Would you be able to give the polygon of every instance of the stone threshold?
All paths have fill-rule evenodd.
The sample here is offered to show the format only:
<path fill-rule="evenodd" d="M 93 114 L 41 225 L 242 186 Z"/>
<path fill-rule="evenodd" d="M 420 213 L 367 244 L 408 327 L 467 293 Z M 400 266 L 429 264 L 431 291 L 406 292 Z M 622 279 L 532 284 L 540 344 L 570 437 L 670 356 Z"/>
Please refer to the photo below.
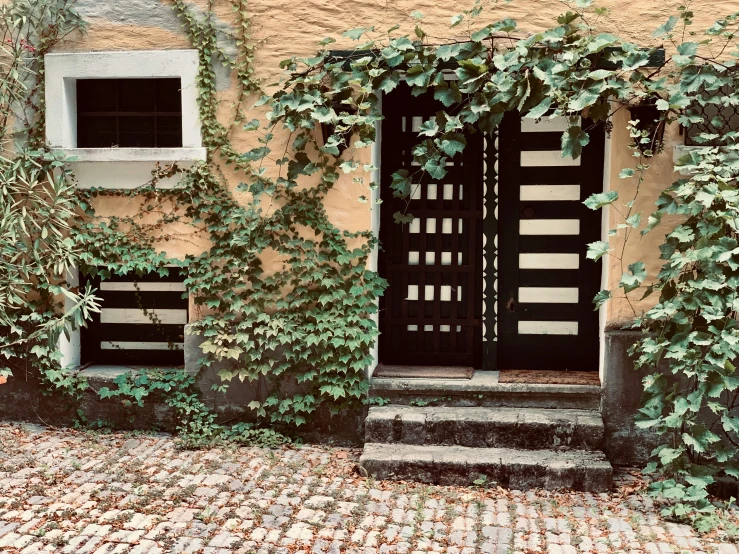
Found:
<path fill-rule="evenodd" d="M 381 397 L 393 404 L 411 404 L 426 405 L 430 402 L 438 406 L 505 406 L 525 408 L 558 408 L 598 410 L 600 406 L 601 386 L 592 385 L 499 383 L 499 371 L 476 371 L 470 380 L 452 379 L 372 378 L 369 393 L 371 397 Z"/>
<path fill-rule="evenodd" d="M 511 383 L 499 383 L 499 371 L 475 371 L 471 379 L 440 379 L 396 378 L 371 378 L 371 384 L 372 390 L 394 392 L 443 392 L 449 394 L 486 393 L 525 393 L 586 394 L 600 394 L 601 387 L 596 385 L 533 384 Z"/>

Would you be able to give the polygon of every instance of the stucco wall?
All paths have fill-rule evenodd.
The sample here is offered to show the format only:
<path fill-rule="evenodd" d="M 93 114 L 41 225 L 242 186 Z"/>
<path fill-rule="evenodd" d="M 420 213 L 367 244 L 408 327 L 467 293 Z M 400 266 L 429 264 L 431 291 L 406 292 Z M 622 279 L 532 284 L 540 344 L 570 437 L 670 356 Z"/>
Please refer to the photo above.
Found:
<path fill-rule="evenodd" d="M 300 3 L 289 0 L 251 0 L 248 8 L 253 17 L 254 39 L 260 42 L 256 57 L 256 72 L 268 84 L 280 77 L 279 61 L 293 55 L 304 56 L 314 54 L 318 40 L 330 35 L 339 39 L 334 48 L 350 48 L 357 44 L 340 37 L 341 32 L 352 27 L 374 27 L 380 32 L 398 23 L 409 32 L 414 23 L 409 13 L 417 9 L 425 14 L 424 22 L 427 33 L 434 37 L 455 38 L 448 28 L 451 15 L 471 6 L 472 2 L 439 2 L 435 0 L 398 0 L 391 2 L 372 0 L 308 0 Z M 160 49 L 190 47 L 168 0 L 77 0 L 76 7 L 90 25 L 86 35 L 71 36 L 58 47 L 59 51 Z M 608 15 L 597 19 L 598 26 L 623 38 L 645 45 L 655 45 L 651 32 L 675 11 L 680 2 L 656 3 L 650 0 L 608 0 L 598 4 L 611 9 Z M 352 231 L 371 228 L 371 203 L 360 203 L 358 197 L 369 196 L 370 175 L 365 175 L 365 185 L 354 184 L 353 175 L 343 178 L 327 197 L 326 206 L 331 218 L 340 228 Z M 537 31 L 552 25 L 557 15 L 567 8 L 560 2 L 555 0 L 515 0 L 510 3 L 501 3 L 490 7 L 485 18 L 489 20 L 511 16 L 518 20 L 522 32 Z M 606 188 L 618 190 L 624 201 L 632 198 L 636 179 L 620 180 L 617 173 L 624 167 L 633 167 L 635 163 L 627 146 L 628 138 L 625 125 L 629 118 L 628 111 L 623 108 L 614 117 L 613 139 L 610 143 L 610 173 L 606 179 Z M 673 178 L 671 148 L 655 159 L 637 199 L 636 210 L 643 211 L 645 221 L 659 193 Z M 642 238 L 634 232 L 623 259 L 623 268 L 636 259 L 644 259 L 651 274 L 660 266 L 657 247 L 665 232 L 659 229 Z M 697 30 L 708 26 L 713 18 L 736 9 L 736 2 L 731 0 L 713 1 L 701 0 L 691 6 L 697 15 L 693 28 Z M 649 305 L 651 301 L 639 302 L 641 291 L 634 291 L 632 305 L 618 298 L 608 305 L 605 319 L 607 327 L 617 327 L 633 316 L 632 306 L 638 311 Z M 235 97 L 235 81 L 223 72 L 217 84 L 223 101 L 220 116 L 225 123 L 233 113 L 229 102 Z M 202 241 L 181 240 L 163 243 L 161 248 L 176 256 L 199 252 L 206 246 Z M 231 1 L 216 0 L 214 4 L 219 26 L 227 31 L 232 17 Z M 612 257 L 607 263 L 607 281 L 609 288 L 615 289 L 622 270 L 622 262 Z M 254 133 L 235 132 L 234 141 L 236 148 L 245 150 L 257 145 Z M 121 199 L 109 199 L 99 205 L 100 213 L 125 210 Z M 682 141 L 676 127 L 667 130 L 668 145 Z M 360 161 L 369 162 L 370 150 L 361 151 Z M 616 251 L 620 252 L 620 238 L 615 236 L 611 241 Z M 608 216 L 613 227 L 618 221 L 612 209 Z M 452 31 L 462 36 L 466 29 L 463 25 Z M 273 256 L 268 256 L 267 265 L 280 262 Z M 197 0 L 192 4 L 204 8 L 205 0 Z M 240 179 L 234 177 L 230 183 L 234 188 Z M 233 48 L 224 40 L 226 49 Z"/>

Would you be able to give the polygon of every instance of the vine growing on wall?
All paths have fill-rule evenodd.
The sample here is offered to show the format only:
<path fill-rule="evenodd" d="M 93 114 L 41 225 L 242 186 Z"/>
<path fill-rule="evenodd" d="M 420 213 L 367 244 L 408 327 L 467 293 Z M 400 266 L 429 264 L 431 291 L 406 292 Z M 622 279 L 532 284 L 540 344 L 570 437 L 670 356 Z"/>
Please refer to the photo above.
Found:
<path fill-rule="evenodd" d="M 336 181 L 338 168 L 323 173 L 318 186 L 299 189 L 294 185 L 299 171 L 286 158 L 280 166 L 280 186 L 269 191 L 271 198 L 267 205 L 260 193 L 243 203 L 237 201 L 223 171 L 232 171 L 246 180 L 257 159 L 252 152 L 238 152 L 230 139 L 244 116 L 243 102 L 260 89 L 252 70 L 253 53 L 245 1 L 233 1 L 237 24 L 235 36 L 220 30 L 212 11 L 201 12 L 178 0 L 173 4 L 200 59 L 198 79 L 200 117 L 209 160 L 187 169 L 175 166 L 161 168 L 151 182 L 127 192 L 94 189 L 79 192 L 88 218 L 75 229 L 74 242 L 87 246 L 82 258 L 87 270 L 106 277 L 112 272 L 142 274 L 175 265 L 185 270 L 188 294 L 203 316 L 189 326 L 188 332 L 202 337 L 200 369 L 217 371 L 226 384 L 236 378 L 250 387 L 254 399 L 249 406 L 259 421 L 294 427 L 307 423 L 319 410 L 335 413 L 363 404 L 369 387 L 364 372 L 370 362 L 370 349 L 377 332 L 372 316 L 385 283 L 366 266 L 375 241 L 370 232 L 351 233 L 337 228 L 329 218 L 322 202 Z M 221 121 L 214 63 L 224 63 L 235 72 L 238 89 L 227 123 Z M 162 253 L 164 243 L 183 238 L 201 237 L 209 246 L 200 254 L 173 261 Z M 130 213 L 103 217 L 94 212 L 97 199 L 111 196 L 129 200 Z M 265 271 L 261 257 L 268 251 L 277 254 L 280 266 L 276 271 Z M 180 180 L 175 188 L 164 190 L 158 185 L 161 178 L 174 176 Z M 228 56 L 223 42 L 237 46 L 236 57 Z M 254 131 L 260 121 L 254 120 L 244 126 Z M 184 223 L 186 231 L 172 229 Z M 236 191 L 245 192 L 246 185 L 239 185 Z M 266 145 L 270 136 L 259 138 Z"/>
<path fill-rule="evenodd" d="M 653 490 L 673 502 L 665 513 L 709 524 L 713 508 L 707 490 L 716 479 L 739 476 L 739 384 L 734 361 L 739 353 L 739 330 L 736 322 L 739 258 L 737 236 L 737 133 L 703 114 L 737 105 L 736 14 L 720 19 L 703 33 L 692 32 L 692 12 L 687 4 L 655 33 L 670 44 L 671 57 L 663 68 L 648 68 L 650 51 L 597 30 L 605 11 L 578 0 L 548 29 L 530 36 L 519 32 L 512 18 L 486 23 L 480 3 L 452 18 L 449 41 L 428 37 L 418 11 L 412 34 L 363 28 L 348 30 L 343 37 L 356 45 L 352 54 L 338 60 L 329 50 L 335 39 L 325 39 L 314 57 L 284 60 L 285 80 L 265 95 L 253 71 L 254 50 L 245 0 L 233 0 L 236 24 L 225 32 L 209 5 L 203 12 L 180 0 L 173 5 L 199 57 L 199 108 L 208 160 L 185 169 L 177 164 L 156 169 L 150 182 L 125 193 L 99 189 L 79 191 L 75 205 L 72 177 L 31 131 L 25 141 L 31 147 L 2 160 L 2 215 L 0 322 L 5 328 L 0 349 L 4 359 L 30 361 L 50 380 L 76 388 L 72 373 L 60 369 L 54 341 L 65 323 L 81 324 L 87 311 L 97 309 L 92 291 L 74 292 L 63 287 L 64 271 L 79 259 L 90 273 L 142 274 L 176 265 L 186 272 L 188 291 L 201 316 L 187 331 L 202 338 L 200 369 L 217 371 L 225 382 L 237 379 L 250 385 L 255 399 L 250 406 L 260 423 L 302 426 L 322 408 L 336 413 L 364 402 L 368 388 L 365 376 L 377 330 L 372 318 L 385 282 L 367 266 L 376 241 L 370 232 L 344 232 L 331 221 L 323 203 L 332 189 L 354 182 L 360 201 L 368 201 L 372 165 L 360 163 L 362 152 L 375 142 L 380 96 L 406 85 L 417 95 L 431 91 L 441 105 L 435 117 L 423 123 L 414 155 L 418 170 L 395 172 L 391 186 L 396 196 L 405 198 L 424 175 L 443 179 L 447 161 L 463 152 L 468 132 L 491 132 L 509 111 L 534 119 L 564 116 L 570 125 L 562 135 L 562 156 L 578 157 L 590 138 L 582 116 L 607 127 L 612 113 L 639 104 L 654 104 L 657 121 L 629 123 L 635 164 L 619 174 L 633 184 L 634 195 L 622 200 L 615 191 L 595 194 L 584 203 L 593 210 L 608 206 L 623 218 L 607 240 L 588 245 L 588 258 L 615 256 L 625 265 L 618 294 L 630 301 L 636 293 L 660 295 L 656 307 L 636 316 L 633 326 L 645 332 L 634 348 L 637 364 L 654 370 L 645 381 L 646 398 L 638 424 L 663 434 L 666 440 L 648 469 L 662 475 Z M 63 0 L 15 1 L 3 9 L 4 31 L 11 39 L 14 64 L 31 69 L 6 75 L 0 103 L 5 119 L 21 126 L 28 113 L 42 118 L 43 100 L 35 76 L 42 74 L 42 52 L 82 24 Z M 658 127 L 676 122 L 706 126 L 696 138 L 712 145 L 692 152 L 680 162 L 687 174 L 664 190 L 652 215 L 637 213 L 634 202 L 652 157 L 660 150 Z M 171 393 L 167 401 L 180 412 L 183 431 L 224 433 L 209 407 L 200 402 L 191 377 L 177 378 L 158 373 L 126 377 L 100 394 L 139 403 L 155 391 Z M 648 278 L 644 262 L 625 260 L 625 242 L 648 232 L 665 232 L 662 271 Z M 218 63 L 225 63 L 237 77 L 237 98 L 226 117 L 216 85 Z M 206 243 L 203 252 L 172 260 L 165 253 L 169 242 L 186 240 Z M 95 209 L 100 197 L 121 199 L 121 213 L 100 216 Z M 243 151 L 234 146 L 234 135 L 244 129 L 254 137 L 253 148 Z M 88 216 L 65 238 L 65 231 L 77 206 Z M 256 117 L 248 122 L 246 102 L 257 95 Z M 618 292 L 604 289 L 595 299 L 596 309 Z M 666 215 L 681 216 L 674 230 L 659 224 Z M 61 293 L 76 306 L 66 312 L 57 303 Z M 30 98 L 29 107 L 17 112 L 17 97 Z M 241 182 L 234 190 L 225 172 L 233 172 Z M 265 256 L 278 258 L 278 268 L 264 266 Z M 164 178 L 180 180 L 174 188 L 161 188 Z M 407 223 L 413 214 L 398 213 L 397 224 Z M 235 45 L 235 57 L 223 44 Z"/>
<path fill-rule="evenodd" d="M 641 314 L 634 308 L 634 328 L 643 330 L 643 337 L 632 349 L 637 365 L 654 371 L 644 382 L 646 399 L 637 424 L 663 434 L 666 444 L 654 451 L 655 461 L 646 469 L 663 477 L 653 485 L 653 492 L 670 501 L 664 513 L 671 517 L 690 518 L 703 529 L 715 524 L 715 507 L 709 500 L 708 489 L 718 478 L 739 478 L 739 381 L 734 364 L 739 352 L 739 332 L 736 321 L 738 280 L 737 205 L 737 132 L 722 128 L 721 110 L 737 105 L 736 39 L 737 14 L 728 15 L 703 32 L 692 32 L 693 13 L 687 3 L 653 35 L 669 42 L 673 54 L 663 68 L 647 68 L 651 51 L 596 30 L 605 10 L 591 6 L 590 0 L 577 0 L 551 29 L 527 36 L 518 34 L 516 21 L 510 19 L 484 24 L 481 3 L 451 19 L 452 34 L 463 38 L 440 43 L 426 34 L 420 12 L 412 35 L 397 35 L 397 26 L 384 32 L 365 27 L 347 31 L 343 37 L 358 42 L 354 53 L 339 61 L 328 51 L 333 39 L 324 40 L 316 57 L 283 61 L 288 74 L 280 90 L 264 100 L 269 106 L 268 130 L 277 125 L 293 139 L 290 158 L 266 146 L 254 149 L 247 155 L 291 166 L 302 176 L 319 171 L 332 176 L 341 150 L 350 148 L 339 168 L 348 174 L 360 170 L 354 152 L 373 143 L 375 124 L 381 117 L 377 100 L 400 86 L 409 86 L 415 96 L 431 91 L 440 104 L 437 115 L 421 125 L 418 144 L 412 151 L 418 170 L 394 172 L 392 186 L 395 196 L 406 198 L 425 174 L 435 180 L 444 178 L 446 162 L 464 150 L 467 133 L 492 131 L 509 111 L 527 118 L 565 117 L 570 125 L 562 135 L 562 155 L 577 158 L 589 140 L 588 129 L 582 128 L 583 115 L 609 130 L 609 118 L 616 111 L 644 105 L 656 108 L 650 120 L 628 122 L 635 166 L 622 169 L 620 178 L 633 181 L 633 195 L 621 200 L 615 191 L 594 194 L 584 202 L 591 210 L 610 206 L 622 219 L 608 234 L 615 239 L 588 244 L 588 258 L 597 261 L 605 255 L 616 257 L 622 265 L 619 297 L 633 306 L 633 294 L 660 295 L 656 307 Z M 706 131 L 693 138 L 713 146 L 691 152 L 680 164 L 691 175 L 665 188 L 652 215 L 636 211 L 636 199 L 652 158 L 662 149 L 660 129 L 676 121 L 684 126 L 701 123 Z M 659 274 L 648 277 L 645 262 L 625 260 L 625 243 L 649 232 L 667 232 L 661 251 L 665 264 Z M 253 170 L 249 191 L 256 195 L 294 185 Z M 658 225 L 668 213 L 684 217 L 675 230 Z M 335 131 L 324 143 L 316 138 L 319 124 L 331 124 Z M 603 290 L 594 299 L 596 309 L 613 297 L 615 291 Z M 397 213 L 394 218 L 401 224 L 410 222 L 413 214 Z M 451 70 L 457 79 L 444 78 Z"/>

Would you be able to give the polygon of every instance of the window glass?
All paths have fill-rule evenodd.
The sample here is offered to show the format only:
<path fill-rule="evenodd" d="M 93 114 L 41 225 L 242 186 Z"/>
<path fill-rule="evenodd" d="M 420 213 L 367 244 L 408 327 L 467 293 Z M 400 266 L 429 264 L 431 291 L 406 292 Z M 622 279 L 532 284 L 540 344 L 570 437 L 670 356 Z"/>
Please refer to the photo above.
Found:
<path fill-rule="evenodd" d="M 81 79 L 77 81 L 77 147 L 82 148 L 107 148 L 116 147 L 125 148 L 182 147 L 181 82 L 179 78 L 157 79 Z"/>

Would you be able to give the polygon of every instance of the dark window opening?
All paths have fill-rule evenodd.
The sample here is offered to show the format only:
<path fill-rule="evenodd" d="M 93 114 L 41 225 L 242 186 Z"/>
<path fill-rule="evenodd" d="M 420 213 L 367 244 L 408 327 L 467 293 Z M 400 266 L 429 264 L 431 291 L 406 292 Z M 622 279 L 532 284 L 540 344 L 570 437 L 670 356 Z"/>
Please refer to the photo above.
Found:
<path fill-rule="evenodd" d="M 105 148 L 118 147 L 123 148 L 182 147 L 182 131 L 181 82 L 179 78 L 162 78 L 158 79 L 81 79 L 77 81 L 77 147 L 82 148 Z"/>
<path fill-rule="evenodd" d="M 100 300 L 101 312 L 91 314 L 91 319 L 81 330 L 81 361 L 83 365 L 93 364 L 147 366 L 184 366 L 185 323 L 189 320 L 189 302 L 184 283 L 186 275 L 176 268 L 170 268 L 167 276 L 156 273 L 112 275 L 104 280 L 99 276 L 81 275 L 80 285 L 84 287 L 88 284 L 96 290 L 95 294 Z"/>

